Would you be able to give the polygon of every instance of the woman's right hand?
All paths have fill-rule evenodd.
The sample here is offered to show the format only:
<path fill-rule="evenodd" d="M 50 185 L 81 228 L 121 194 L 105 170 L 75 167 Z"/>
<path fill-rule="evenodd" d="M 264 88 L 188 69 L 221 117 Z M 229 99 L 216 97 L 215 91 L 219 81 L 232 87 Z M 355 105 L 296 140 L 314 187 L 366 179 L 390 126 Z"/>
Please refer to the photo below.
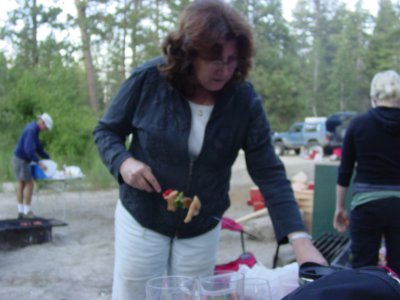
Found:
<path fill-rule="evenodd" d="M 161 193 L 161 188 L 157 180 L 153 174 L 150 167 L 140 161 L 136 160 L 133 158 L 127 158 L 121 165 L 119 170 L 124 182 L 133 187 L 148 192 L 156 192 Z"/>
<path fill-rule="evenodd" d="M 335 211 L 333 223 L 334 228 L 340 233 L 344 233 L 347 229 L 349 225 L 349 220 L 348 215 L 345 209 L 336 209 Z"/>

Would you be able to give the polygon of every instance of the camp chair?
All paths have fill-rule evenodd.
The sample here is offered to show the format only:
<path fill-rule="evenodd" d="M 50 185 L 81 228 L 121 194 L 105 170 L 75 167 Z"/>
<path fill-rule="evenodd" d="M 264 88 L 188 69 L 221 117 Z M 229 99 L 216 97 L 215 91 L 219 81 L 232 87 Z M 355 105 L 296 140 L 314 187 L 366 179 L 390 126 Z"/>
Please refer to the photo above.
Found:
<path fill-rule="evenodd" d="M 244 239 L 244 233 L 255 238 L 254 236 L 249 233 L 245 231 L 242 225 L 227 217 L 219 218 L 216 217 L 217 220 L 221 222 L 221 226 L 222 230 L 228 230 L 240 233 L 241 245 L 242 249 L 242 253 L 237 259 L 224 264 L 215 265 L 215 269 L 214 273 L 217 274 L 222 272 L 231 271 L 238 271 L 240 266 L 241 265 L 245 265 L 251 268 L 255 265 L 257 261 L 253 253 L 246 251 Z"/>

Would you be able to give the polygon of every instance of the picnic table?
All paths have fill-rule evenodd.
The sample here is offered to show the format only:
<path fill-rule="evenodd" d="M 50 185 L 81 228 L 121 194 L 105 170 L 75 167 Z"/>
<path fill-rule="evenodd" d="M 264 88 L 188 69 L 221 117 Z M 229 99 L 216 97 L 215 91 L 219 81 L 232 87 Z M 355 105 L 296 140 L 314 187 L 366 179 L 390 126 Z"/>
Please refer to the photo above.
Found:
<path fill-rule="evenodd" d="M 59 199 L 61 203 L 61 206 L 63 210 L 63 215 L 62 219 L 66 219 L 66 200 L 64 196 L 65 192 L 72 189 L 77 189 L 79 192 L 79 197 L 81 200 L 81 194 L 83 186 L 82 183 L 85 176 L 81 175 L 79 176 L 70 176 L 50 178 L 38 179 L 35 180 L 36 184 L 36 199 L 40 201 L 39 199 L 40 197 L 41 191 L 48 190 L 55 192 L 55 198 Z"/>

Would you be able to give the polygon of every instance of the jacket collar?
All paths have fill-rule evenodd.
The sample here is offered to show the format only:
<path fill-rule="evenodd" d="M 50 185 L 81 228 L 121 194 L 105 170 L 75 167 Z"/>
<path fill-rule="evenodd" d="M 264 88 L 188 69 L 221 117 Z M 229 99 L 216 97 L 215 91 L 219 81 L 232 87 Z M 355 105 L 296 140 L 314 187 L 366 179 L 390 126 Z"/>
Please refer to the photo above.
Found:
<path fill-rule="evenodd" d="M 219 114 L 224 112 L 227 109 L 231 102 L 234 96 L 238 89 L 237 87 L 226 87 L 221 90 L 217 92 L 215 92 L 215 100 L 216 98 L 214 109 L 212 115 L 213 116 L 219 115 Z"/>

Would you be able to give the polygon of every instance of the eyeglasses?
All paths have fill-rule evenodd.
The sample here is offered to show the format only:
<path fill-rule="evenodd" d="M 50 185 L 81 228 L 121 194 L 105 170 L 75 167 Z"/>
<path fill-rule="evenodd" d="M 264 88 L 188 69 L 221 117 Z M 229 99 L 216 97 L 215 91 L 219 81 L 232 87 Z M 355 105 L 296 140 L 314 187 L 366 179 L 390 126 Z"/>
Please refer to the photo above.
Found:
<path fill-rule="evenodd" d="M 218 69 L 216 68 L 221 68 L 226 66 L 229 68 L 236 68 L 239 62 L 239 58 L 236 56 L 231 56 L 233 57 L 228 57 L 226 60 L 220 59 L 211 60 L 203 59 L 204 60 L 212 67 Z"/>

